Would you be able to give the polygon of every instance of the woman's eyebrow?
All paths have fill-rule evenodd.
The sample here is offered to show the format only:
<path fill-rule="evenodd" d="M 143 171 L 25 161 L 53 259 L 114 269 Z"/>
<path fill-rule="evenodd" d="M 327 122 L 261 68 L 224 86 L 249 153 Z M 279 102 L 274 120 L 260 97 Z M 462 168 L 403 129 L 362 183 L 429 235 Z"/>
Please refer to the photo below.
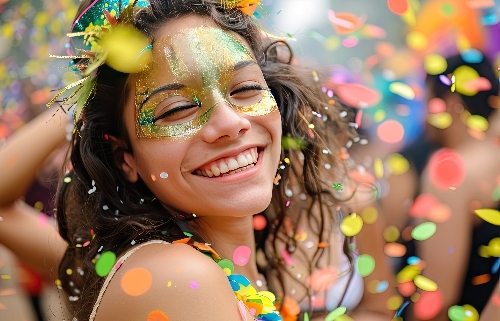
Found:
<path fill-rule="evenodd" d="M 234 71 L 236 71 L 249 65 L 256 64 L 258 64 L 255 61 L 251 60 L 244 60 L 246 61 L 241 61 L 235 64 L 234 67 Z"/>
<path fill-rule="evenodd" d="M 161 92 L 171 90 L 177 90 L 185 88 L 185 85 L 177 83 L 173 83 L 175 84 L 169 84 L 161 86 L 155 89 L 148 95 L 147 96 L 141 104 L 141 106 L 145 104 L 151 97 Z"/>

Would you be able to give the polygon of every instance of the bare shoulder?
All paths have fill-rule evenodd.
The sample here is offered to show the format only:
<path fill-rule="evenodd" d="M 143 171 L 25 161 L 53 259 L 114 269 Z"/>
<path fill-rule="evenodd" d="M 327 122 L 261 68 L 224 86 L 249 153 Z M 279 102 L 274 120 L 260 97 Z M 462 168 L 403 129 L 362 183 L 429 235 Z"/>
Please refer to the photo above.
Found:
<path fill-rule="evenodd" d="M 223 270 L 211 259 L 188 245 L 182 244 L 152 244 L 140 248 L 129 257 L 116 272 L 107 288 L 97 311 L 96 321 L 118 320 L 127 321 L 147 320 L 153 310 L 157 317 L 150 320 L 166 321 L 199 320 L 226 320 L 231 321 L 242 320 L 235 295 Z M 162 318 L 162 314 L 167 318 Z"/>

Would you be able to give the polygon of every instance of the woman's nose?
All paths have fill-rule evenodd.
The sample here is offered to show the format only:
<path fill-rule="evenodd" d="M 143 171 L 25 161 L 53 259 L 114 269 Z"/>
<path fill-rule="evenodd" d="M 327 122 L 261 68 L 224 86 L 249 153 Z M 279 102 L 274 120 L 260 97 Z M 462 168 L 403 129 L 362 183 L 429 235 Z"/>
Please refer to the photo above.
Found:
<path fill-rule="evenodd" d="M 201 130 L 201 134 L 204 140 L 209 143 L 213 143 L 219 139 L 226 139 L 233 140 L 238 138 L 245 132 L 251 128 L 251 123 L 243 114 L 234 109 L 224 100 L 219 100 L 213 108 L 210 114 L 208 122 L 205 124 Z"/>

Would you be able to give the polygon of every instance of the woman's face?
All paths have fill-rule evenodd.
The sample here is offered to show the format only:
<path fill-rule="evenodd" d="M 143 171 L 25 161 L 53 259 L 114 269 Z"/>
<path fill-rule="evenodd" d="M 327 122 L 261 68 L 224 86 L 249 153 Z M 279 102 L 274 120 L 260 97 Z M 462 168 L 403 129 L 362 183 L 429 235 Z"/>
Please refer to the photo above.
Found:
<path fill-rule="evenodd" d="M 133 153 L 124 155 L 125 162 L 130 169 L 127 175 L 130 181 L 136 181 L 136 172 L 162 203 L 187 213 L 194 213 L 198 216 L 241 216 L 254 214 L 263 211 L 269 204 L 280 153 L 281 129 L 281 119 L 275 101 L 270 92 L 248 44 L 240 37 L 217 27 L 213 21 L 199 16 L 187 16 L 170 22 L 161 28 L 153 45 L 152 61 L 146 70 L 133 78 L 135 84 L 134 97 L 129 100 L 125 108 L 125 123 L 131 142 Z"/>

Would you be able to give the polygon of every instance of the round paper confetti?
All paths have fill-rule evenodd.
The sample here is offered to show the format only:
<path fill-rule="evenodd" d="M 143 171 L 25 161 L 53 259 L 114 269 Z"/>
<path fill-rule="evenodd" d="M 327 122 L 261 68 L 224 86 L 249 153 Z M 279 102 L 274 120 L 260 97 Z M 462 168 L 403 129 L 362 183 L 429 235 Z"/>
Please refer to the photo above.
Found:
<path fill-rule="evenodd" d="M 160 178 L 164 179 L 168 178 L 168 173 L 165 172 L 161 172 L 159 176 L 160 176 Z"/>
<path fill-rule="evenodd" d="M 254 229 L 259 231 L 262 230 L 266 227 L 267 223 L 267 222 L 266 218 L 262 215 L 258 214 L 260 215 L 257 215 L 253 216 L 253 223 Z"/>
<path fill-rule="evenodd" d="M 439 203 L 437 199 L 432 195 L 423 193 L 424 194 L 421 194 L 417 197 L 412 205 L 409 210 L 409 215 L 412 217 L 426 217 L 433 207 L 437 206 Z"/>
<path fill-rule="evenodd" d="M 400 154 L 395 153 L 390 155 L 387 158 L 387 164 L 390 170 L 393 175 L 401 175 L 405 173 L 409 170 L 410 166 L 409 162 L 405 157 Z"/>
<path fill-rule="evenodd" d="M 428 278 L 425 277 L 420 275 L 416 275 L 414 279 L 414 282 L 417 287 L 423 290 L 430 292 L 436 291 L 438 287 L 436 283 Z"/>
<path fill-rule="evenodd" d="M 444 100 L 440 98 L 433 98 L 429 100 L 428 107 L 430 113 L 437 114 L 441 113 L 446 111 L 446 104 Z"/>
<path fill-rule="evenodd" d="M 468 304 L 464 304 L 463 307 L 465 311 L 466 318 L 465 321 L 477 321 L 479 318 L 479 314 L 477 310 L 472 306 Z"/>
<path fill-rule="evenodd" d="M 251 249 L 247 246 L 239 246 L 234 250 L 233 255 L 233 263 L 239 266 L 243 266 L 247 264 L 250 258 L 251 254 Z"/>
<path fill-rule="evenodd" d="M 489 241 L 487 249 L 489 255 L 495 257 L 500 257 L 500 237 L 496 237 Z"/>
<path fill-rule="evenodd" d="M 333 321 L 337 318 L 342 315 L 344 315 L 347 310 L 347 308 L 345 307 L 338 307 L 332 311 L 326 316 L 325 321 Z"/>
<path fill-rule="evenodd" d="M 409 9 L 408 1 L 406 0 L 387 0 L 387 3 L 390 11 L 394 13 L 394 14 L 401 15 L 408 11 Z"/>
<path fill-rule="evenodd" d="M 363 221 L 361 217 L 355 213 L 353 213 L 343 219 L 340 225 L 340 229 L 344 234 L 345 235 L 349 237 L 357 235 L 361 230 L 363 226 Z"/>
<path fill-rule="evenodd" d="M 416 291 L 416 287 L 414 283 L 410 281 L 406 281 L 408 282 L 399 283 L 398 286 L 398 290 L 400 294 L 406 297 L 408 297 L 412 295 Z"/>
<path fill-rule="evenodd" d="M 393 242 L 397 241 L 400 235 L 400 233 L 397 227 L 392 225 L 387 227 L 386 227 L 383 232 L 384 240 L 385 238 L 386 242 Z"/>
<path fill-rule="evenodd" d="M 476 95 L 478 91 L 474 89 L 467 86 L 467 83 L 472 80 L 479 78 L 478 72 L 471 67 L 463 65 L 457 68 L 453 73 L 455 77 L 456 92 L 468 96 L 472 96 Z"/>
<path fill-rule="evenodd" d="M 378 126 L 377 130 L 377 134 L 379 138 L 383 141 L 387 143 L 392 143 L 392 144 L 401 142 L 404 137 L 404 127 L 398 121 L 394 120 L 387 120 Z"/>
<path fill-rule="evenodd" d="M 452 116 L 450 114 L 446 112 L 441 112 L 443 113 L 433 114 L 428 114 L 427 118 L 427 122 L 433 126 L 439 129 L 445 129 L 447 128 L 452 124 L 453 120 Z"/>
<path fill-rule="evenodd" d="M 424 64 L 426 72 L 431 75 L 436 75 L 440 74 L 445 71 L 447 67 L 447 63 L 445 58 L 438 54 L 430 54 L 425 57 L 425 61 Z"/>
<path fill-rule="evenodd" d="M 403 299 L 402 297 L 398 295 L 394 295 L 389 298 L 386 303 L 386 307 L 390 310 L 394 311 L 398 309 L 402 305 L 403 301 Z"/>
<path fill-rule="evenodd" d="M 451 217 L 452 213 L 451 209 L 448 205 L 444 204 L 438 204 L 431 208 L 431 209 L 428 215 L 427 216 L 428 219 L 436 223 L 440 223 L 448 221 Z"/>
<path fill-rule="evenodd" d="M 411 48 L 417 50 L 421 50 L 426 48 L 428 44 L 428 41 L 425 35 L 421 33 L 416 31 L 412 31 L 407 34 L 406 39 L 407 45 Z"/>
<path fill-rule="evenodd" d="M 378 218 L 378 210 L 374 207 L 367 207 L 362 210 L 361 215 L 362 218 L 364 223 L 368 224 L 372 224 L 376 222 Z"/>
<path fill-rule="evenodd" d="M 95 266 L 96 272 L 98 276 L 103 277 L 109 274 L 109 273 L 113 267 L 116 261 L 116 254 L 110 251 L 107 251 L 102 253 L 97 261 Z"/>
<path fill-rule="evenodd" d="M 431 237 L 436 231 L 437 227 L 435 223 L 433 222 L 426 222 L 417 226 L 413 229 L 411 234 L 414 239 L 419 241 L 423 241 Z"/>
<path fill-rule="evenodd" d="M 365 108 L 377 104 L 381 99 L 381 94 L 375 90 L 359 84 L 339 84 L 336 89 L 336 93 L 340 99 L 341 99 L 348 105 L 359 108 Z"/>
<path fill-rule="evenodd" d="M 389 285 L 388 281 L 382 281 L 378 283 L 376 287 L 376 293 L 382 293 L 388 289 Z"/>
<path fill-rule="evenodd" d="M 399 257 L 403 256 L 406 252 L 406 248 L 404 245 L 397 243 L 389 243 L 384 246 L 384 252 L 387 256 L 394 257 Z"/>
<path fill-rule="evenodd" d="M 446 189 L 459 186 L 462 182 L 465 176 L 465 165 L 460 155 L 451 149 L 443 148 L 434 154 L 429 161 L 429 175 L 432 182 L 439 188 Z"/>
<path fill-rule="evenodd" d="M 422 320 L 428 320 L 434 318 L 440 312 L 443 307 L 444 302 L 444 298 L 442 293 L 440 289 L 436 290 L 438 291 L 430 292 L 423 291 L 420 296 L 420 298 L 416 302 L 414 306 L 414 312 L 416 317 Z"/>
<path fill-rule="evenodd" d="M 197 289 L 198 288 L 198 284 L 194 281 L 191 281 L 190 283 L 190 287 L 193 289 Z"/>
<path fill-rule="evenodd" d="M 462 306 L 458 306 L 457 305 L 450 307 L 448 311 L 448 317 L 453 321 L 465 321 L 466 317 L 467 317 L 465 314 L 465 310 Z"/>
<path fill-rule="evenodd" d="M 397 282 L 402 283 L 414 280 L 415 276 L 419 275 L 421 271 L 419 267 L 412 265 L 406 265 L 402 270 L 398 272 L 397 277 Z"/>
<path fill-rule="evenodd" d="M 361 276 L 365 277 L 371 274 L 373 271 L 375 267 L 375 261 L 373 257 L 367 254 L 363 254 L 358 257 L 358 258 L 356 262 L 356 267 L 358 271 L 358 272 Z"/>
<path fill-rule="evenodd" d="M 147 292 L 152 284 L 152 277 L 150 273 L 147 269 L 143 268 L 135 268 L 126 272 L 123 276 L 121 280 L 121 286 L 124 292 L 132 296 L 139 296 Z"/>
<path fill-rule="evenodd" d="M 499 211 L 495 209 L 479 209 L 474 212 L 481 218 L 487 222 L 488 222 L 494 225 L 499 225 L 500 227 L 500 211 Z"/>
<path fill-rule="evenodd" d="M 461 51 L 461 56 L 464 61 L 468 63 L 481 63 L 483 60 L 484 59 L 482 54 L 479 50 L 471 48 L 462 52 Z"/>
<path fill-rule="evenodd" d="M 169 319 L 161 312 L 162 311 L 156 310 L 152 312 L 148 315 L 147 321 L 169 321 Z"/>

